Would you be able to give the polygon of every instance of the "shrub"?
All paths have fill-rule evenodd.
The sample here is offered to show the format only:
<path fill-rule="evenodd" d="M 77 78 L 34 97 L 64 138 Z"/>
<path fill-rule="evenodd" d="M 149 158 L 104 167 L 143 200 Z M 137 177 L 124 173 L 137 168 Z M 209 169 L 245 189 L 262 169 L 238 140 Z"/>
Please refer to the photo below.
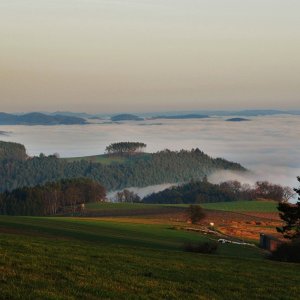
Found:
<path fill-rule="evenodd" d="M 300 263 L 300 239 L 296 239 L 298 240 L 294 240 L 291 242 L 287 242 L 282 244 L 277 247 L 277 249 L 272 252 L 270 258 L 274 260 L 289 262 L 295 262 Z"/>
<path fill-rule="evenodd" d="M 201 220 L 205 217 L 205 214 L 202 207 L 198 205 L 190 205 L 187 211 L 192 224 L 195 224 Z"/>
<path fill-rule="evenodd" d="M 212 254 L 216 252 L 218 248 L 218 243 L 214 242 L 201 242 L 196 244 L 192 244 L 191 242 L 184 244 L 184 251 L 197 253 Z"/>

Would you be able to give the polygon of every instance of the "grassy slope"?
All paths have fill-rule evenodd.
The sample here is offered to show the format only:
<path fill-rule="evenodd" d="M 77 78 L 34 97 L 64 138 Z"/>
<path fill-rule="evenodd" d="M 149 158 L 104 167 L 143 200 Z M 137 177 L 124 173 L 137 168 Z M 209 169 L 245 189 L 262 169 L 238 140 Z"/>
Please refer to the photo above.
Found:
<path fill-rule="evenodd" d="M 149 153 L 138 153 L 140 154 L 129 156 L 121 156 L 113 155 L 115 156 L 103 154 L 101 155 L 95 155 L 91 156 L 79 157 L 63 158 L 63 159 L 69 161 L 67 162 L 72 162 L 76 161 L 85 160 L 96 163 L 101 163 L 107 165 L 109 165 L 115 163 L 119 163 L 119 164 L 123 163 L 127 163 L 131 161 L 134 161 L 135 159 L 146 158 L 150 157 L 152 155 Z"/>
<path fill-rule="evenodd" d="M 98 219 L 7 217 L 0 217 L 0 299 L 78 299 L 107 299 L 111 298 L 122 299 L 270 299 L 298 299 L 299 291 L 300 269 L 299 265 L 273 262 L 264 259 L 261 251 L 255 248 L 243 247 L 235 245 L 221 245 L 217 255 L 204 255 L 181 252 L 182 242 L 208 239 L 196 233 L 172 230 L 164 225 L 127 224 L 119 222 L 105 222 Z"/>
<path fill-rule="evenodd" d="M 157 204 L 153 204 L 133 203 L 112 203 L 106 202 L 104 203 L 90 203 L 86 204 L 86 209 L 93 211 L 93 210 L 97 211 L 98 210 L 110 210 L 108 211 L 115 210 L 123 210 L 142 209 L 148 209 L 157 208 L 161 208 L 164 206 Z"/>
<path fill-rule="evenodd" d="M 65 158 L 63 158 L 69 162 L 73 162 L 76 161 L 85 160 L 90 161 L 96 163 L 100 163 L 110 165 L 108 164 L 117 163 L 123 163 L 127 160 L 123 157 L 110 157 L 106 155 L 95 155 L 93 156 L 79 157 Z"/>
<path fill-rule="evenodd" d="M 207 209 L 211 209 L 224 211 L 243 212 L 277 212 L 277 202 L 269 201 L 235 201 L 231 202 L 208 203 L 200 204 L 203 208 Z M 184 208 L 190 206 L 187 204 L 167 204 L 163 205 L 157 204 L 148 204 L 126 203 L 91 203 L 86 205 L 87 209 L 92 211 L 103 210 L 122 210 L 143 209 L 148 210 L 156 208 L 164 209 L 162 208 L 166 207 L 175 207 L 180 208 L 180 207 Z"/>
<path fill-rule="evenodd" d="M 278 212 L 277 207 L 278 206 L 277 202 L 269 201 L 234 201 L 236 202 L 232 202 L 210 203 L 202 204 L 200 205 L 207 209 L 212 209 L 228 211 L 241 212 Z"/>
<path fill-rule="evenodd" d="M 278 212 L 277 207 L 277 202 L 273 201 L 234 201 L 230 202 L 207 203 L 199 204 L 199 205 L 206 209 L 218 210 L 222 211 L 243 212 L 270 212 L 268 213 Z M 187 207 L 190 205 L 188 204 L 168 204 L 164 206 L 181 207 Z"/>

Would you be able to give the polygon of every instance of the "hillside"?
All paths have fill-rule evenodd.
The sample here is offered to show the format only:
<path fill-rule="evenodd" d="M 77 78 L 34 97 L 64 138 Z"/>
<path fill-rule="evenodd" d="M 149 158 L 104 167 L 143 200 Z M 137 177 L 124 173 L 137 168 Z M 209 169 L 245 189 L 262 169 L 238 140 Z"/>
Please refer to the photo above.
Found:
<path fill-rule="evenodd" d="M 244 118 L 240 118 L 236 117 L 238 118 L 230 118 L 225 121 L 232 122 L 239 122 L 250 121 L 250 119 Z"/>
<path fill-rule="evenodd" d="M 120 115 L 116 115 L 111 117 L 111 121 L 115 122 L 122 121 L 141 121 L 144 119 L 132 114 L 118 114 Z"/>
<path fill-rule="evenodd" d="M 70 178 L 87 177 L 95 180 L 102 184 L 108 191 L 120 189 L 133 186 L 138 187 L 142 187 L 165 183 L 173 183 L 190 181 L 192 179 L 201 179 L 205 176 L 219 170 L 247 171 L 240 164 L 232 162 L 219 158 L 212 158 L 207 155 L 198 149 L 190 151 L 184 150 L 177 152 L 167 150 L 153 153 L 121 157 L 115 155 L 96 157 L 95 161 L 90 157 L 86 159 L 60 159 L 54 156 L 44 157 L 35 157 L 22 161 L 12 161 L 8 164 L 4 161 L 0 161 L 0 191 L 11 190 L 24 186 L 32 186 L 65 178 Z"/>
<path fill-rule="evenodd" d="M 85 119 L 73 116 L 57 115 L 47 115 L 42 113 L 32 112 L 34 113 L 30 113 L 21 115 L 16 115 L 4 113 L 0 113 L 0 125 L 65 125 L 86 124 L 86 123 Z"/>
<path fill-rule="evenodd" d="M 183 242 L 209 241 L 208 237 L 195 232 L 172 230 L 168 224 L 155 224 L 131 223 L 120 220 L 108 221 L 97 219 L 63 218 L 0 217 L 0 237 L 1 299 L 199 299 L 199 295 L 204 299 L 298 299 L 300 274 L 299 265 L 269 261 L 263 258 L 264 253 L 257 248 L 238 245 L 220 244 L 216 255 L 212 255 L 189 253 L 182 250 Z M 262 287 L 262 278 L 268 278 L 264 282 Z"/>

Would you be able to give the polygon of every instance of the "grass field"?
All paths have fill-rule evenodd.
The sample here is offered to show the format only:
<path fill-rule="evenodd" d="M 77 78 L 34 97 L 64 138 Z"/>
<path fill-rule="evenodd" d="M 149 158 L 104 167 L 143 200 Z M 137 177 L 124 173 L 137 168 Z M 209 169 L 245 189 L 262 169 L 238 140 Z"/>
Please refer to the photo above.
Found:
<path fill-rule="evenodd" d="M 256 248 L 236 245 L 221 244 L 217 254 L 209 255 L 182 252 L 183 243 L 189 241 L 203 241 L 209 238 L 197 233 L 175 230 L 166 225 L 123 223 L 120 219 L 110 222 L 95 218 L 56 218 L 8 217 L 0 216 L 0 299 L 201 299 L 299 299 L 300 265 L 281 263 L 266 260 L 262 251 Z"/>
<path fill-rule="evenodd" d="M 210 203 L 202 204 L 201 206 L 206 209 L 213 209 L 226 211 L 243 212 L 278 212 L 277 207 L 278 206 L 277 202 L 269 201 L 233 201 L 235 202 L 230 202 Z"/>
<path fill-rule="evenodd" d="M 91 210 L 95 210 L 93 211 L 100 210 L 110 210 L 108 211 L 115 210 L 125 210 L 140 209 L 144 209 L 161 208 L 164 206 L 160 205 L 153 204 L 133 203 L 117 203 L 106 202 L 102 203 L 90 203 L 86 204 L 86 209 Z"/>
<path fill-rule="evenodd" d="M 90 161 L 96 163 L 100 163 L 108 165 L 114 163 L 124 163 L 126 160 L 126 158 L 122 157 L 110 157 L 106 155 L 95 155 L 93 156 L 79 157 L 65 158 L 63 158 L 69 162 L 73 162 L 76 161 L 85 160 Z"/>
<path fill-rule="evenodd" d="M 107 165 L 116 163 L 120 164 L 121 163 L 127 163 L 136 160 L 137 158 L 141 158 L 146 159 L 152 155 L 148 153 L 138 153 L 140 154 L 130 156 L 126 156 L 108 155 L 104 154 L 100 155 L 87 156 L 81 157 L 77 157 L 63 158 L 63 159 L 69 161 L 67 162 L 72 162 L 76 161 L 85 160 L 96 163 L 99 163 Z"/>
<path fill-rule="evenodd" d="M 235 202 L 230 202 L 208 203 L 200 204 L 203 208 L 207 209 L 211 209 L 224 211 L 243 212 L 277 212 L 277 203 L 272 201 L 233 201 Z M 190 205 L 186 204 L 171 204 L 161 205 L 157 204 L 123 203 L 91 203 L 86 205 L 87 210 L 123 210 L 142 209 L 149 210 L 154 208 L 173 207 L 182 208 L 186 208 Z"/>

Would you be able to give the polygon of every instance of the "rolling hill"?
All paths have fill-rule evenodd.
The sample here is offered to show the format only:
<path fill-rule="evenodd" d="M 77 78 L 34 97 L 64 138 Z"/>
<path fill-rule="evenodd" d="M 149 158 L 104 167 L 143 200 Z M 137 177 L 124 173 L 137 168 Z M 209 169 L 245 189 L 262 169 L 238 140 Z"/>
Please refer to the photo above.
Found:
<path fill-rule="evenodd" d="M 0 113 L 0 125 L 77 125 L 75 124 L 82 125 L 88 123 L 82 118 L 72 116 L 56 115 L 48 115 L 41 113 L 36 112 L 20 115 L 16 115 L 4 113 Z"/>

